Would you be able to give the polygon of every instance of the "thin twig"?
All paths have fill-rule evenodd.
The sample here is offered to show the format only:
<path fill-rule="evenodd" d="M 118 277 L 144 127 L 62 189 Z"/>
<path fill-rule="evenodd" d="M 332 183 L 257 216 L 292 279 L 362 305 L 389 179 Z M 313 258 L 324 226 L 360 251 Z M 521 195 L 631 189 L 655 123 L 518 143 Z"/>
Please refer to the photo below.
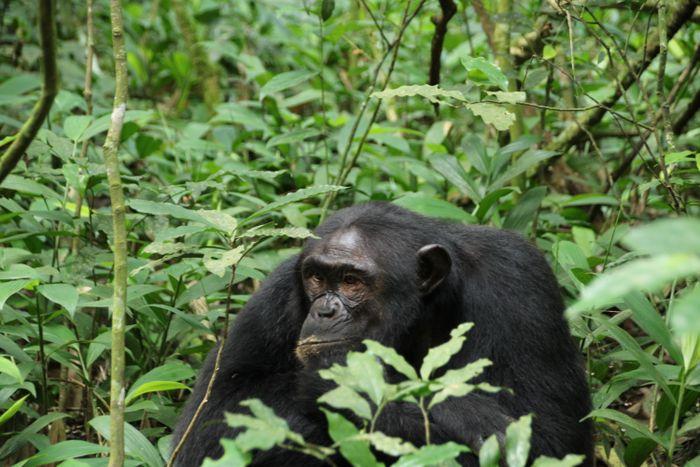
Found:
<path fill-rule="evenodd" d="M 59 89 L 56 59 L 56 33 L 53 0 L 38 0 L 38 13 L 40 44 L 42 52 L 42 74 L 43 78 L 40 98 L 34 107 L 30 116 L 14 139 L 12 143 L 0 160 L 0 184 L 6 178 L 15 167 L 35 137 L 45 120 Z"/>

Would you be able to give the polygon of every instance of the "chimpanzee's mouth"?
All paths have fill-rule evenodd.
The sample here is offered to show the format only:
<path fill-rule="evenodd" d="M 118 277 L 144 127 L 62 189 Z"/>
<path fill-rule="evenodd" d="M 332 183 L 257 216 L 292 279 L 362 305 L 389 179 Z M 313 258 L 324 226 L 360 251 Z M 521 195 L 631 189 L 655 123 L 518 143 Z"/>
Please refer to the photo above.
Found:
<path fill-rule="evenodd" d="M 315 336 L 311 336 L 301 340 L 297 344 L 297 348 L 302 347 L 328 346 L 332 346 L 349 343 L 353 342 L 353 340 L 348 338 L 334 339 L 321 339 Z"/>

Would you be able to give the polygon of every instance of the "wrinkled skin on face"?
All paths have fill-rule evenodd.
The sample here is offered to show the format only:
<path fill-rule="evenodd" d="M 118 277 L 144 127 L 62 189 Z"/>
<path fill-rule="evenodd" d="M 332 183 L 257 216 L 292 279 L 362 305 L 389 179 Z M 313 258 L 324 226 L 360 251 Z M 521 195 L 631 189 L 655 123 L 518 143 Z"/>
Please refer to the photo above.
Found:
<path fill-rule="evenodd" d="M 369 336 L 372 326 L 378 320 L 380 311 L 376 299 L 381 281 L 378 266 L 368 254 L 362 238 L 356 230 L 350 229 L 333 234 L 330 238 L 317 244 L 302 261 L 301 268 L 303 286 L 310 303 L 308 315 L 302 326 L 296 352 L 297 358 L 307 366 L 317 366 L 319 358 L 343 354 Z"/>
<path fill-rule="evenodd" d="M 372 250 L 358 230 L 351 228 L 336 232 L 318 243 L 306 254 L 301 263 L 301 272 L 303 287 L 310 304 L 308 314 L 302 326 L 295 353 L 300 362 L 305 366 L 315 368 L 327 366 L 343 357 L 349 350 L 359 348 L 363 339 L 373 339 L 382 342 L 386 331 L 382 326 L 389 318 L 383 315 L 386 310 L 382 303 L 386 299 L 384 287 L 386 275 L 373 256 Z M 406 279 L 407 283 L 415 284 L 415 291 L 421 296 L 428 294 L 436 288 L 450 271 L 451 261 L 445 249 L 439 245 L 428 245 L 413 253 L 417 255 L 416 270 Z"/>

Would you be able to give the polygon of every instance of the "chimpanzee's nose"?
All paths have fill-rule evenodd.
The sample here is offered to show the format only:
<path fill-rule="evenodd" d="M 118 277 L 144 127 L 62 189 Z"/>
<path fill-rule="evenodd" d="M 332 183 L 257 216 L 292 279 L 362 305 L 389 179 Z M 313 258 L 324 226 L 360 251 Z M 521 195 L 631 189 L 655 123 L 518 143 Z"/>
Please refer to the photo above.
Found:
<path fill-rule="evenodd" d="M 331 295 L 325 297 L 323 305 L 319 307 L 318 314 L 319 318 L 332 318 L 340 314 L 341 309 L 342 305 L 338 297 Z"/>

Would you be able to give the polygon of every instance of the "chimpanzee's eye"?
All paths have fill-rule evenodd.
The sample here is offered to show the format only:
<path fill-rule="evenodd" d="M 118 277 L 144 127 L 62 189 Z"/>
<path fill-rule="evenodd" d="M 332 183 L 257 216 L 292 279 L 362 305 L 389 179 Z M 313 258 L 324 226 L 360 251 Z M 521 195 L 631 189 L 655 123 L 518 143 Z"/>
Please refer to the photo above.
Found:
<path fill-rule="evenodd" d="M 360 283 L 361 281 L 359 277 L 353 274 L 345 274 L 343 278 L 343 283 L 347 285 L 354 285 Z"/>
<path fill-rule="evenodd" d="M 318 273 L 314 272 L 309 275 L 309 280 L 315 284 L 320 284 L 323 280 L 323 278 Z"/>

